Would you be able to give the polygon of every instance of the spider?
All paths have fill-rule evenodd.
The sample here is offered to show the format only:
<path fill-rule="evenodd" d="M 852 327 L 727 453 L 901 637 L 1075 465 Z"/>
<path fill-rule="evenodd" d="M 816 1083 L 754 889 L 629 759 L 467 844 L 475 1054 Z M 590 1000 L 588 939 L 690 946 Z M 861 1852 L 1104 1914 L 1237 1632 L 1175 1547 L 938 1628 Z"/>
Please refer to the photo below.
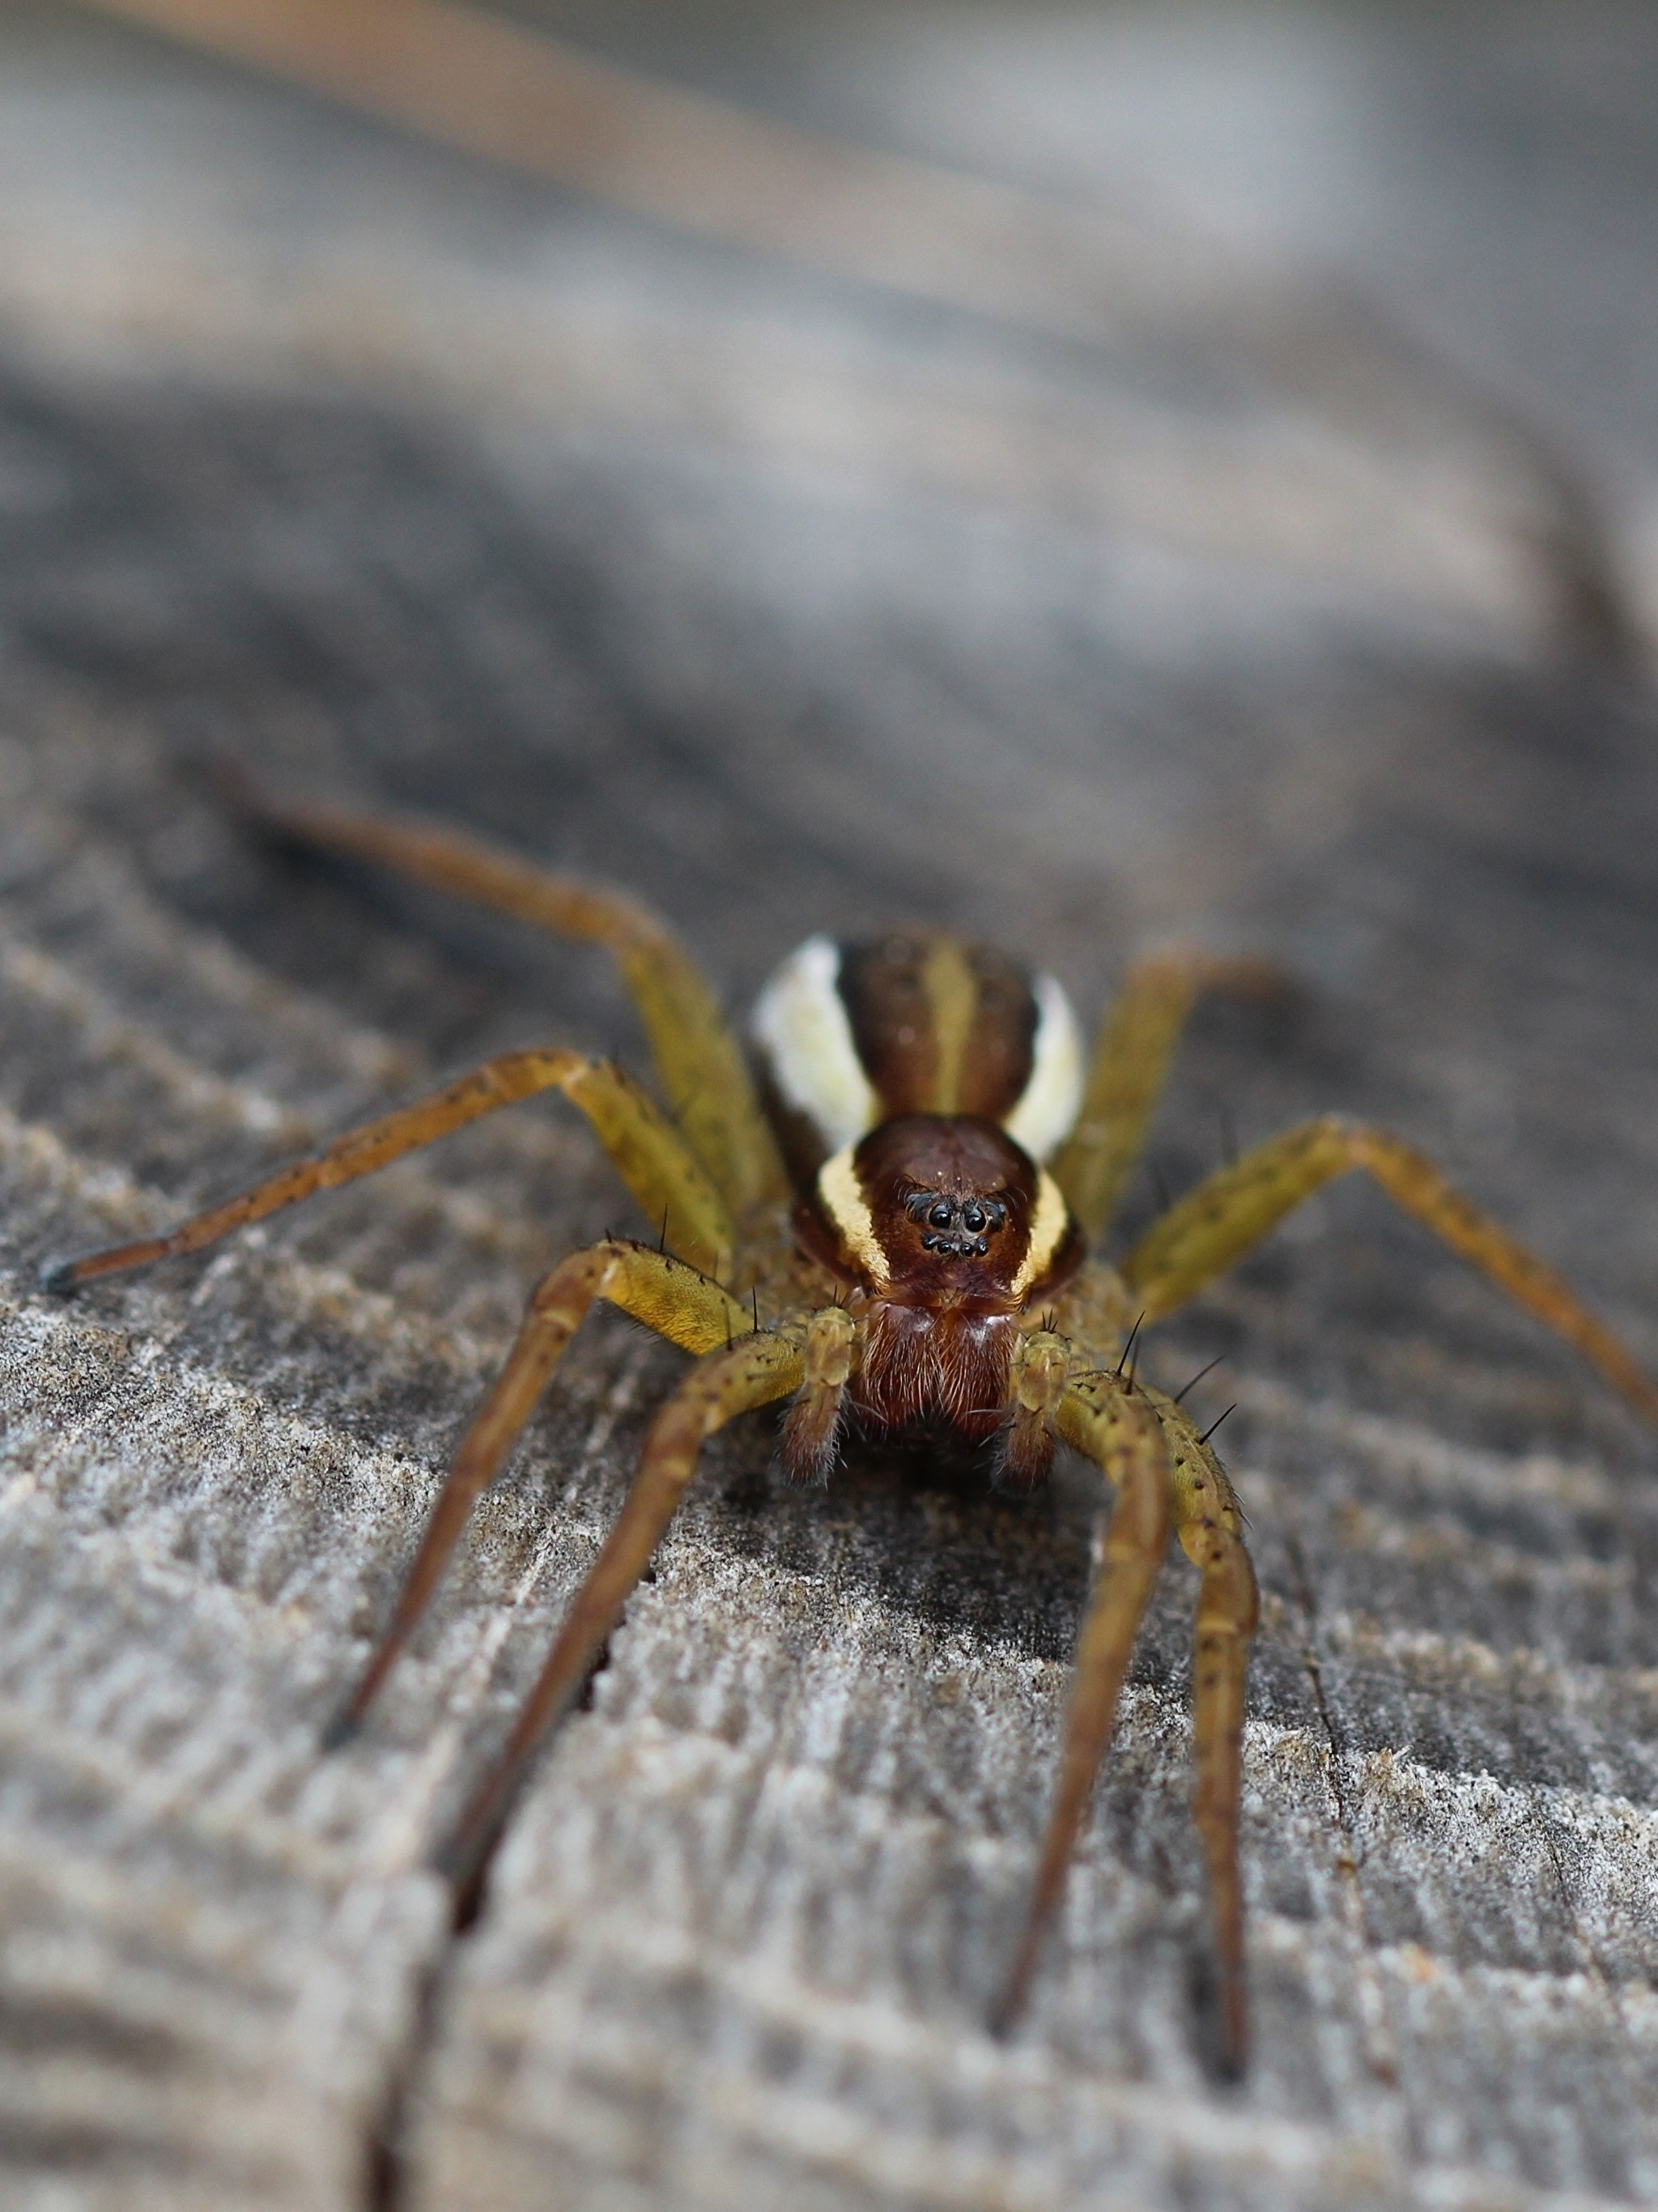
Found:
<path fill-rule="evenodd" d="M 557 1090 L 583 1111 L 660 1243 L 610 1235 L 562 1260 L 534 1286 L 514 1346 L 460 1442 L 380 1642 L 325 1737 L 337 1745 L 358 1728 L 427 1606 L 478 1497 L 503 1465 L 593 1301 L 604 1298 L 697 1358 L 648 1428 L 636 1478 L 506 1743 L 440 1859 L 459 1887 L 477 1877 L 536 1751 L 576 1696 L 691 1480 L 703 1442 L 744 1412 L 787 1399 L 780 1456 L 796 1480 L 825 1482 L 851 1437 L 917 1431 L 974 1446 L 1011 1487 L 1038 1484 L 1061 1441 L 1097 1465 L 1116 1497 L 1081 1630 L 1054 1800 L 1021 1937 L 993 2025 L 1005 2030 L 1025 1999 L 1113 1729 L 1120 1689 L 1171 1529 L 1199 1574 L 1193 1674 L 1193 1812 L 1206 1856 L 1222 2070 L 1242 2070 L 1248 2038 L 1238 1840 L 1245 1681 L 1258 1598 L 1236 1496 L 1217 1455 L 1175 1400 L 1138 1376 L 1132 1351 L 1139 1329 L 1179 1310 L 1333 1177 L 1362 1167 L 1401 1206 L 1578 1349 L 1649 1419 L 1658 1422 L 1658 1389 L 1560 1279 L 1449 1186 L 1429 1160 L 1393 1134 L 1328 1115 L 1253 1148 L 1167 1208 L 1114 1266 L 1093 1255 L 1137 1159 L 1184 1022 L 1200 993 L 1278 988 L 1275 970 L 1177 949 L 1133 963 L 1090 1057 L 1062 988 L 988 947 L 914 928 L 847 945 L 814 936 L 781 964 L 753 1014 L 756 1073 L 677 939 L 634 900 L 454 835 L 270 796 L 239 780 L 228 795 L 258 830 L 285 842 L 385 868 L 611 951 L 638 1010 L 671 1113 L 614 1063 L 554 1047 L 507 1053 L 172 1229 L 49 1267 L 50 1291 L 202 1249 L 316 1192 L 355 1180 L 501 1106 Z"/>

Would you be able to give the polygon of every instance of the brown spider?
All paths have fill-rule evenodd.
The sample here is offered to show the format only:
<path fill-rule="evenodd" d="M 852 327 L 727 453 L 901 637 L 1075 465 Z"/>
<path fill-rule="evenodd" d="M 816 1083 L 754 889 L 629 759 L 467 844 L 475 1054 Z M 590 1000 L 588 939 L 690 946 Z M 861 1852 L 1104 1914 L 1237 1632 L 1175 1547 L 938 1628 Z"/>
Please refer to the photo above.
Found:
<path fill-rule="evenodd" d="M 1322 1184 L 1356 1166 L 1588 1357 L 1649 1419 L 1658 1420 L 1658 1390 L 1559 1279 L 1448 1186 L 1428 1160 L 1392 1135 L 1327 1116 L 1289 1131 L 1219 1170 L 1161 1216 L 1115 1267 L 1090 1255 L 1135 1161 L 1186 1016 L 1203 990 L 1273 988 L 1270 969 L 1176 951 L 1133 965 L 1088 1065 L 1065 994 L 988 948 L 913 930 L 852 947 L 812 938 L 774 975 L 755 1010 L 759 1088 L 706 982 L 665 927 L 630 900 L 455 836 L 267 797 L 239 784 L 237 803 L 267 833 L 386 867 L 613 952 L 644 1024 L 671 1117 L 616 1066 L 565 1049 L 512 1052 L 173 1229 L 48 1268 L 52 1291 L 205 1246 L 314 1192 L 355 1179 L 496 1108 L 556 1088 L 583 1110 L 663 1244 L 609 1237 L 559 1262 L 533 1290 L 514 1347 L 459 1444 L 388 1626 L 329 1741 L 357 1727 L 428 1601 L 477 1498 L 503 1464 L 590 1305 L 602 1297 L 699 1358 L 649 1427 L 637 1476 L 495 1768 L 473 1797 L 442 1864 L 462 1882 L 477 1871 L 536 1749 L 571 1702 L 662 1536 L 708 1435 L 744 1411 L 787 1398 L 781 1458 L 797 1480 L 825 1480 L 849 1431 L 947 1431 L 987 1449 L 1005 1482 L 1027 1488 L 1044 1475 L 1060 1439 L 1097 1463 L 1118 1495 L 1080 1637 L 1057 1789 L 1022 1938 L 997 2018 L 1005 2027 L 1021 2005 L 1107 1746 L 1132 1645 L 1173 1528 L 1199 1574 L 1193 1674 L 1194 1814 L 1207 1854 L 1224 2065 L 1242 2067 L 1247 2030 L 1238 1832 L 1245 1672 L 1258 1601 L 1234 1491 L 1218 1460 L 1175 1401 L 1137 1378 L 1127 1358 L 1137 1330 L 1184 1305 Z"/>

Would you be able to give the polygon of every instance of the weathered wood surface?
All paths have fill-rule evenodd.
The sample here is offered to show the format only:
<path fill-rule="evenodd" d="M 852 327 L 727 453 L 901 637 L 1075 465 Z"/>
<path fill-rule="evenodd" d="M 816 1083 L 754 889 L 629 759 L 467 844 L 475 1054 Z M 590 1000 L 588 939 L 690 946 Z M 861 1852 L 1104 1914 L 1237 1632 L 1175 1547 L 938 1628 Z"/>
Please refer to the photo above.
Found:
<path fill-rule="evenodd" d="M 1208 1357 L 1266 1589 L 1245 1808 L 1258 2059 L 1241 2093 L 1207 2082 L 1192 2024 L 1203 1918 L 1185 1802 L 1187 1571 L 1169 1568 L 1065 1919 L 1027 2026 L 1005 2047 L 981 2030 L 1032 1864 L 1096 1504 L 1078 1472 L 1021 1506 L 859 1467 L 821 1497 L 781 1485 L 760 1421 L 727 1438 L 508 1837 L 477 1923 L 455 1938 L 424 1854 L 498 1734 L 604 1522 L 675 1357 L 613 1321 L 584 1340 L 363 1742 L 324 1760 L 315 1733 L 381 1613 L 451 1442 L 540 1265 L 624 1209 L 569 1119 L 528 1109 L 191 1265 L 56 1304 L 30 1288 L 39 1259 L 155 1220 L 489 1050 L 546 1036 L 637 1049 L 615 987 L 588 957 L 250 848 L 191 782 L 189 758 L 222 745 L 295 784 L 427 809 L 640 887 L 682 922 L 735 1002 L 803 932 L 918 913 L 981 929 L 1054 964 L 1092 1009 L 1130 946 L 1178 928 L 1278 953 L 1308 982 L 1291 1017 L 1215 1011 L 1199 1022 L 1157 1142 L 1171 1184 L 1294 1116 L 1335 1104 L 1399 1126 L 1573 1276 L 1658 1370 L 1658 983 L 1652 884 L 1658 751 L 1649 698 L 1525 650 L 1524 605 L 1425 623 L 1339 588 L 828 471 L 716 426 L 484 409 L 466 362 L 451 392 L 342 359 L 319 238 L 386 234 L 407 311 L 463 231 L 517 282 L 544 240 L 552 289 L 585 264 L 635 307 L 676 275 L 660 241 L 75 18 L 10 25 L 0 70 L 9 201 L 58 222 L 55 294 L 12 257 L 0 416 L 0 2197 L 21 2207 L 833 2208 L 1509 2206 L 1651 2201 L 1658 2180 L 1658 1449 L 1583 1372 L 1361 1188 L 1339 1188 L 1147 1354 L 1175 1381 Z M 212 250 L 265 250 L 282 307 L 179 289 L 138 333 L 88 240 L 165 235 L 210 146 L 223 200 Z M 859 303 L 748 271 L 720 280 L 865 337 Z M 1580 430 L 1638 441 L 1643 400 L 1573 392 Z M 414 190 L 434 212 L 428 264 L 407 245 Z"/>

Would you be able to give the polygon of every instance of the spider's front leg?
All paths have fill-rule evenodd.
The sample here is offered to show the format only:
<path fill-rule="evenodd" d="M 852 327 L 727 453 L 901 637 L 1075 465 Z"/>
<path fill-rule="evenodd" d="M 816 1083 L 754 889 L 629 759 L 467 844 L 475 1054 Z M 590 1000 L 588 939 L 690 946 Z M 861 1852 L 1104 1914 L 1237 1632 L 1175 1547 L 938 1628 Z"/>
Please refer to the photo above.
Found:
<path fill-rule="evenodd" d="M 477 1499 L 498 1472 L 534 1411 L 571 1338 L 595 1301 L 602 1297 L 684 1349 L 701 1354 L 753 1334 L 750 1310 L 714 1282 L 671 1255 L 628 1242 L 609 1239 L 568 1257 L 545 1276 L 532 1292 L 514 1346 L 462 1439 L 428 1518 L 390 1621 L 361 1680 L 325 1732 L 325 1743 L 335 1747 L 355 1731 L 426 1607 Z"/>
<path fill-rule="evenodd" d="M 1070 1347 L 1060 1335 L 1036 1331 L 1029 1340 L 1016 1372 L 1013 1431 L 1045 1424 L 1101 1467 L 1119 1493 L 1078 1646 L 1059 1778 L 1020 1947 L 994 2025 L 1005 2030 L 1023 2005 L 1046 1932 L 1055 1912 L 1114 1720 L 1123 1679 L 1173 1525 L 1202 1578 L 1196 1623 L 1193 1672 L 1194 1816 L 1206 1847 L 1219 1989 L 1221 2063 L 1230 2075 L 1242 2071 L 1247 2048 L 1247 2009 L 1238 1844 L 1244 1686 L 1257 1608 L 1254 1577 L 1242 1537 L 1242 1516 L 1224 1471 L 1175 1402 L 1111 1370 L 1066 1376 Z"/>
<path fill-rule="evenodd" d="M 1392 1134 L 1331 1115 L 1307 1123 L 1266 1142 L 1203 1182 L 1147 1230 L 1124 1260 L 1120 1271 L 1134 1302 L 1151 1322 L 1168 1316 L 1236 1262 L 1289 1212 L 1336 1176 L 1362 1168 L 1400 1206 L 1582 1353 L 1649 1420 L 1658 1424 L 1658 1389 L 1614 1334 L 1586 1309 L 1565 1281 L 1451 1186 L 1427 1158 Z"/>
<path fill-rule="evenodd" d="M 574 1331 L 596 1298 L 605 1297 L 683 1348 L 701 1353 L 752 1332 L 750 1312 L 702 1271 L 726 1267 L 737 1236 L 728 1206 L 677 1131 L 647 1096 L 619 1069 L 568 1050 L 518 1052 L 492 1061 L 438 1093 L 344 1135 L 315 1158 L 293 1164 L 235 1198 L 190 1218 L 173 1231 L 53 1266 L 45 1273 L 46 1286 L 62 1292 L 104 1274 L 196 1251 L 317 1192 L 355 1180 L 488 1112 L 556 1087 L 584 1111 L 637 1201 L 689 1259 L 610 1238 L 560 1263 L 536 1288 L 511 1355 L 464 1438 L 429 1519 L 389 1627 L 356 1690 L 326 1732 L 335 1743 L 355 1729 L 423 1610 L 477 1500 L 510 1450 Z"/>
<path fill-rule="evenodd" d="M 1027 1340 L 1016 1382 L 1016 1430 L 1023 1413 L 1037 1420 L 1050 1419 L 1060 1436 L 1099 1466 L 1118 1494 L 1078 1644 L 1059 1778 L 1018 1952 L 993 2025 L 1005 2033 L 1023 2007 L 1045 1935 L 1059 1903 L 1097 1773 L 1114 1727 L 1119 1695 L 1137 1633 L 1165 1551 L 1170 1521 L 1170 1470 L 1162 1429 L 1145 1394 L 1114 1374 L 1103 1371 L 1066 1378 L 1069 1346 L 1058 1335 L 1038 1331 Z"/>
<path fill-rule="evenodd" d="M 1182 1547 L 1202 1577 L 1194 1628 L 1193 1676 L 1193 1732 L 1196 1776 L 1192 1811 L 1206 1850 L 1218 1972 L 1222 2061 L 1230 2074 L 1241 2073 L 1247 2055 L 1248 2014 L 1239 1844 L 1245 1685 L 1260 1605 L 1254 1571 L 1243 1538 L 1242 1513 L 1227 1474 L 1193 1425 L 1173 1400 L 1149 1387 L 1145 1391 L 1163 1429 L 1172 1471 L 1175 1525 Z"/>
<path fill-rule="evenodd" d="M 777 1401 L 799 1387 L 805 1370 L 799 1333 L 766 1329 L 710 1354 L 681 1385 L 651 1424 L 637 1474 L 620 1516 L 571 1603 L 551 1651 L 498 1760 L 472 1799 L 440 1863 L 463 1892 L 486 1856 L 538 1747 L 565 1711 L 644 1571 L 694 1474 L 701 1446 L 714 1432 L 743 1412 Z"/>

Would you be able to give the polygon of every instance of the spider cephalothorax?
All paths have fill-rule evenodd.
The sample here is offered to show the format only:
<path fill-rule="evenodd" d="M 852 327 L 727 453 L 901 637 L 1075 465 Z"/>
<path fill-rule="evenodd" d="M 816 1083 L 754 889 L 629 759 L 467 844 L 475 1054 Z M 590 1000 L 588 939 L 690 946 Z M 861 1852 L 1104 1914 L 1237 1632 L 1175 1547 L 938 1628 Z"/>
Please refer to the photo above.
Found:
<path fill-rule="evenodd" d="M 851 1291 L 861 1322 L 857 1365 L 848 1382 L 849 1407 L 863 1427 L 886 1431 L 938 1419 L 975 1443 L 996 1436 L 1006 1428 L 1010 1376 L 1025 1309 L 1060 1289 L 1083 1260 L 1083 1237 L 1056 1183 L 999 1125 L 978 1115 L 908 1113 L 886 1121 L 825 1162 L 799 1213 L 801 1244 Z M 786 1441 L 785 1460 L 796 1477 L 821 1476 L 834 1455 L 833 1437 L 804 1466 L 793 1455 Z M 1020 1480 L 1034 1480 L 1041 1467 L 1021 1466 Z"/>
<path fill-rule="evenodd" d="M 317 1190 L 352 1180 L 495 1108 L 556 1088 L 583 1110 L 661 1243 L 608 1237 L 562 1261 L 534 1287 L 515 1346 L 461 1440 L 387 1628 L 328 1736 L 336 1741 L 359 1724 L 429 1599 L 477 1498 L 513 1449 L 575 1328 L 602 1297 L 700 1358 L 653 1423 L 629 1499 L 575 1598 L 502 1756 L 485 1777 L 441 1862 L 460 1881 L 475 1873 L 542 1738 L 573 1700 L 672 1515 L 708 1434 L 742 1412 L 787 1399 L 781 1453 L 797 1477 L 826 1474 L 849 1426 L 886 1431 L 929 1423 L 993 1449 L 1007 1480 L 1035 1482 L 1062 1441 L 1096 1463 L 1117 1496 L 1082 1633 L 1055 1801 L 999 2020 L 1011 2020 L 1025 1989 L 1084 1816 L 1139 1624 L 1172 1530 L 1199 1575 L 1192 1687 L 1196 1818 L 1206 1845 L 1215 1933 L 1222 2060 L 1242 2063 L 1246 2014 L 1238 1834 L 1244 1683 L 1257 1600 L 1229 1478 L 1177 1402 L 1136 1377 L 1127 1342 L 1205 1287 L 1322 1183 L 1355 1166 L 1576 1346 L 1649 1417 L 1658 1420 L 1658 1391 L 1565 1285 L 1393 1136 L 1325 1116 L 1258 1146 L 1166 1211 L 1114 1267 L 1091 1255 L 1135 1161 L 1187 1012 L 1203 988 L 1272 987 L 1259 966 L 1177 951 L 1132 967 L 1089 1064 L 1061 988 L 991 949 L 920 930 L 844 947 L 815 937 L 782 964 L 755 1010 L 759 1088 L 705 982 L 665 926 L 629 900 L 451 836 L 272 799 L 238 786 L 238 801 L 258 825 L 285 839 L 380 865 L 613 951 L 633 994 L 673 1119 L 615 1065 L 558 1048 L 509 1053 L 164 1234 L 49 1267 L 50 1290 L 204 1246 Z"/>

